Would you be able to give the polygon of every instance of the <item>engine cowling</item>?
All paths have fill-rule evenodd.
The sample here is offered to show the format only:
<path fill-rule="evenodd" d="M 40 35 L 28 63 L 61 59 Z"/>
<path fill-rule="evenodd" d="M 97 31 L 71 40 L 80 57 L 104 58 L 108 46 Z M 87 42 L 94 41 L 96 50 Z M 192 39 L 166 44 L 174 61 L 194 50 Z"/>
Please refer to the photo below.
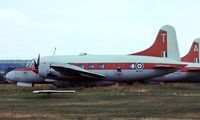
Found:
<path fill-rule="evenodd" d="M 40 76 L 46 79 L 47 78 L 55 79 L 59 79 L 60 78 L 60 74 L 51 68 L 50 67 L 51 64 L 49 63 L 41 63 L 39 66 L 38 73 Z"/>

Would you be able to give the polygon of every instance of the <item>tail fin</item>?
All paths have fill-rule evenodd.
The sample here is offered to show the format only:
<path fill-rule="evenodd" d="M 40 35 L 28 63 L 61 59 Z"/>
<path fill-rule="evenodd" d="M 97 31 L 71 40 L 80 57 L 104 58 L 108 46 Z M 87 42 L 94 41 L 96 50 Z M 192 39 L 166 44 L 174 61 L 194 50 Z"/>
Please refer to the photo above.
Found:
<path fill-rule="evenodd" d="M 192 45 L 189 52 L 188 53 L 188 54 L 181 58 L 181 61 L 186 62 L 199 63 L 199 58 L 200 54 L 199 50 L 200 50 L 199 46 L 200 42 L 200 38 L 197 39 L 196 38 Z"/>
<path fill-rule="evenodd" d="M 147 49 L 143 51 L 131 54 L 129 55 L 134 55 L 147 56 L 160 57 L 164 57 L 176 60 L 180 60 L 180 56 L 178 47 L 176 34 L 175 30 L 172 26 L 168 25 L 166 25 L 162 27 L 159 32 L 153 45 Z"/>

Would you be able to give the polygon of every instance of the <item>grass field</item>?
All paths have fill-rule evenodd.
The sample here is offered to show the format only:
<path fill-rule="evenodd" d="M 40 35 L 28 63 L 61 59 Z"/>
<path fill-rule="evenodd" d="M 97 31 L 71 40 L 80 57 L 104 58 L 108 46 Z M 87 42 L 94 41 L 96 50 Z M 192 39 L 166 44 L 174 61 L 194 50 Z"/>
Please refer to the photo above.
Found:
<path fill-rule="evenodd" d="M 19 119 L 30 120 L 61 120 L 72 119 L 83 120 L 87 119 L 92 120 L 96 119 L 103 120 L 108 120 L 112 119 L 117 120 L 125 119 L 142 120 L 166 120 L 187 120 L 191 119 L 200 120 L 200 84 L 170 84 L 144 85 L 122 86 L 118 86 L 102 87 L 92 88 L 78 89 L 75 94 L 53 94 L 49 95 L 39 94 L 32 94 L 32 89 L 51 88 L 53 86 L 38 86 L 35 88 L 25 88 L 17 87 L 14 85 L 5 85 L 1 84 L 0 87 L 0 119 L 7 120 Z"/>

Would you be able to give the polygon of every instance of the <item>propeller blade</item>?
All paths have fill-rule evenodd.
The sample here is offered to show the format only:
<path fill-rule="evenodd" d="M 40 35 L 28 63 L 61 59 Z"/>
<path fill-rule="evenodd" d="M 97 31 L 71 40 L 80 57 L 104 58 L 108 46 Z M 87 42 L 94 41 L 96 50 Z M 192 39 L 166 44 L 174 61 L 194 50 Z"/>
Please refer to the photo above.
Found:
<path fill-rule="evenodd" d="M 38 66 L 35 60 L 34 61 L 34 68 L 37 69 L 38 67 Z"/>
<path fill-rule="evenodd" d="M 40 61 L 40 54 L 38 55 L 37 64 L 37 69 L 39 67 Z"/>
<path fill-rule="evenodd" d="M 37 63 L 34 59 L 34 64 L 32 69 L 35 73 L 39 73 L 38 72 L 40 61 L 40 54 L 39 54 L 37 59 Z"/>

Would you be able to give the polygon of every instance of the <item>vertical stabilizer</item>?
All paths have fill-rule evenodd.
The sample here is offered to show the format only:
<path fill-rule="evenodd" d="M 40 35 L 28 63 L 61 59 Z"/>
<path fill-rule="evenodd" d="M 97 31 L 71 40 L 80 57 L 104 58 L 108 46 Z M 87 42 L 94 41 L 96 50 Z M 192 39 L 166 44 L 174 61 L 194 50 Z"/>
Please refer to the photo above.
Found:
<path fill-rule="evenodd" d="M 169 25 L 166 25 L 162 27 L 159 32 L 153 45 L 147 49 L 143 51 L 131 54 L 129 55 L 135 55 L 146 56 L 161 57 L 165 57 L 170 59 L 179 60 L 180 60 L 180 56 L 179 51 L 177 40 L 175 29 L 173 27 Z"/>
<path fill-rule="evenodd" d="M 199 46 L 200 42 L 200 38 L 199 38 L 195 39 L 195 40 L 192 45 L 189 52 L 188 53 L 188 54 L 181 58 L 181 61 L 186 62 L 199 63 L 199 58 L 200 54 L 199 49 L 200 51 Z"/>

